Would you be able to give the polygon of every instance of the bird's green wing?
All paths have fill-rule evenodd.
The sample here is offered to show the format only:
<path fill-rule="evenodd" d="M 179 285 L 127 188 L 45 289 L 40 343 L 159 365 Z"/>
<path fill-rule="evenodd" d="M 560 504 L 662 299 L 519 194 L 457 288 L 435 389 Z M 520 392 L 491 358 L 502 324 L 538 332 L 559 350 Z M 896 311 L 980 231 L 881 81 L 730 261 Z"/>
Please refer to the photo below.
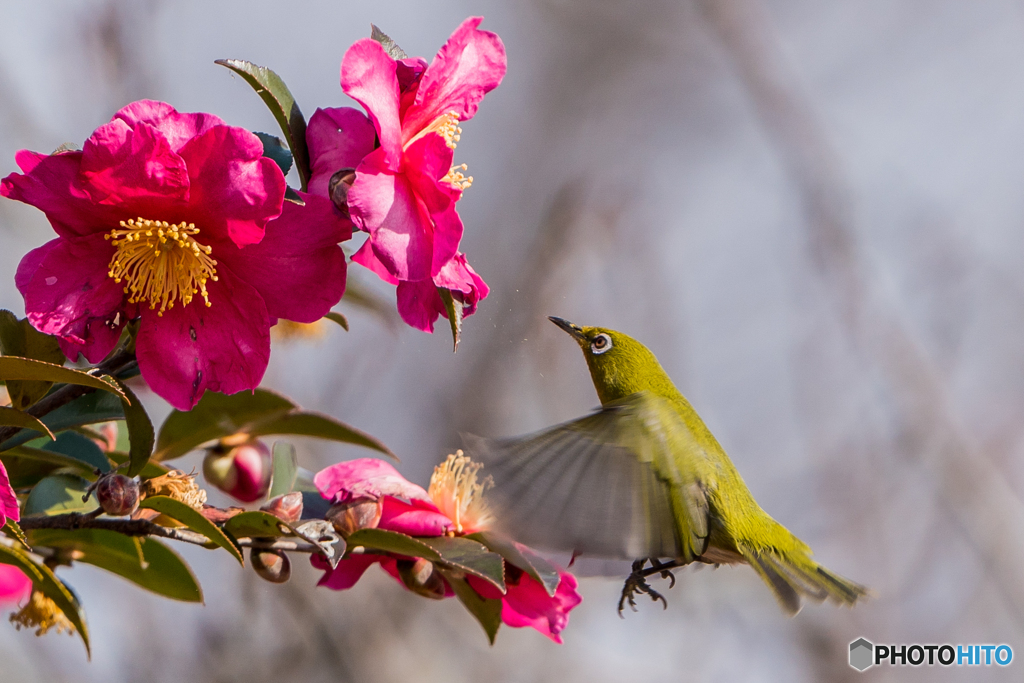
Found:
<path fill-rule="evenodd" d="M 671 558 L 691 561 L 704 551 L 708 534 L 708 492 L 712 468 L 705 453 L 671 403 L 651 393 L 641 392 L 608 404 L 594 414 L 523 437 L 496 440 L 464 435 L 468 455 L 484 464 L 483 474 L 490 475 L 496 483 L 486 496 L 495 507 L 500 526 L 519 541 L 539 547 L 611 558 Z"/>

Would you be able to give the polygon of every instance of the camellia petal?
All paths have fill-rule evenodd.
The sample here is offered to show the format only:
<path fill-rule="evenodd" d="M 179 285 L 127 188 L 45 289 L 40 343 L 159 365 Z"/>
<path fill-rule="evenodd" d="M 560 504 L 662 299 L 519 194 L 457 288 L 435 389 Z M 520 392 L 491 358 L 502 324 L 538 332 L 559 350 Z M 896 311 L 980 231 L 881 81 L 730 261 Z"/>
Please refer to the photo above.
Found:
<path fill-rule="evenodd" d="M 481 596 L 502 599 L 502 622 L 511 627 L 531 627 L 558 643 L 563 643 L 560 634 L 567 625 L 570 611 L 583 601 L 577 591 L 578 582 L 572 574 L 560 570 L 560 580 L 554 596 L 549 596 L 544 587 L 538 582 L 525 574 L 516 582 L 506 580 L 506 592 L 503 596 L 490 584 L 475 577 L 469 577 L 470 584 Z"/>
<path fill-rule="evenodd" d="M 440 116 L 448 112 L 454 112 L 462 122 L 474 116 L 483 97 L 501 83 L 506 71 L 506 55 L 502 41 L 495 33 L 477 29 L 483 17 L 472 17 L 467 19 L 456 29 L 428 67 L 419 82 L 416 100 L 406 113 L 402 123 L 403 143 L 407 141 Z"/>
<path fill-rule="evenodd" d="M 169 104 L 163 102 L 150 100 L 139 100 L 124 107 L 114 115 L 114 119 L 124 121 L 133 127 L 138 123 L 145 123 L 154 127 L 164 136 L 174 151 L 178 151 L 185 143 L 216 126 L 226 125 L 224 121 L 215 115 L 207 113 L 189 113 L 179 112 Z"/>
<path fill-rule="evenodd" d="M 403 478 L 390 463 L 374 458 L 361 458 L 335 464 L 320 471 L 314 476 L 314 484 L 323 498 L 334 504 L 344 503 L 365 498 L 376 500 L 383 496 L 391 496 L 410 501 L 416 500 L 429 503 L 429 498 L 425 490 Z"/>
<path fill-rule="evenodd" d="M 261 380 L 270 356 L 270 319 L 263 301 L 256 289 L 236 276 L 227 267 L 218 267 L 218 281 L 210 285 L 211 306 L 207 307 L 200 302 L 168 308 L 162 316 L 143 314 L 136 344 L 136 352 L 140 370 L 154 391 L 180 410 L 191 410 L 207 389 L 228 394 L 256 388 Z"/>
<path fill-rule="evenodd" d="M 257 243 L 263 239 L 266 223 L 280 215 L 286 187 L 284 177 L 276 163 L 263 155 L 263 146 L 258 137 L 240 128 L 217 125 L 189 141 L 179 150 L 187 165 L 191 184 L 190 211 L 189 220 L 216 237 L 226 235 L 239 247 Z"/>
<path fill-rule="evenodd" d="M 306 138 L 312 165 L 312 171 L 308 186 L 309 193 L 329 198 L 329 182 L 334 173 L 343 168 L 354 168 L 374 149 L 376 132 L 370 119 L 360 111 L 348 107 L 317 109 L 311 117 L 306 130 Z"/>
<path fill-rule="evenodd" d="M 9 478 L 5 468 L 2 462 L 0 462 L 0 526 L 6 523 L 6 519 L 11 519 L 17 522 L 20 518 L 19 504 L 15 492 L 11 486 Z"/>
<path fill-rule="evenodd" d="M 312 323 L 321 318 L 341 299 L 345 288 L 347 267 L 344 253 L 337 244 L 352 237 L 351 223 L 340 216 L 329 201 L 321 197 L 298 192 L 306 206 L 285 202 L 280 217 L 274 220 L 260 243 L 240 249 L 229 243 L 214 243 L 213 250 L 219 260 L 235 272 L 243 272 L 262 297 L 270 316 L 305 323 Z"/>
<path fill-rule="evenodd" d="M 356 42 L 346 52 L 341 67 L 341 86 L 344 92 L 362 105 L 373 122 L 384 154 L 387 167 L 394 171 L 398 171 L 401 160 L 402 138 L 402 126 L 399 118 L 400 94 L 396 63 L 377 41 L 367 38 Z"/>
<path fill-rule="evenodd" d="M 0 564 L 0 604 L 16 604 L 24 602 L 31 595 L 32 581 L 21 569 L 15 566 L 6 564 Z"/>
<path fill-rule="evenodd" d="M 326 559 L 319 555 L 311 555 L 311 561 L 312 567 L 326 571 L 316 585 L 338 590 L 346 590 L 355 585 L 369 567 L 376 563 L 388 560 L 387 557 L 366 553 L 352 555 L 339 561 L 336 567 L 332 567 Z"/>
<path fill-rule="evenodd" d="M 152 126 L 140 122 L 132 129 L 124 121 L 117 119 L 97 129 L 84 145 L 81 168 L 82 175 L 87 181 L 90 194 L 98 204 L 120 204 L 133 201 L 169 201 L 169 205 L 186 203 L 189 195 L 189 179 L 184 160 L 173 150 L 165 138 Z"/>
<path fill-rule="evenodd" d="M 90 362 L 98 362 L 112 350 L 126 321 L 123 287 L 108 276 L 108 265 L 113 249 L 101 234 L 75 240 L 56 239 L 32 251 L 24 257 L 17 273 L 16 284 L 24 297 L 28 319 L 37 330 L 55 336 L 68 345 L 63 348 L 74 360 L 80 350 Z"/>
<path fill-rule="evenodd" d="M 373 249 L 372 241 L 368 239 L 363 244 L 351 258 L 352 261 L 359 264 L 377 274 L 381 279 L 390 284 L 396 285 L 400 282 L 387 268 L 379 259 Z"/>

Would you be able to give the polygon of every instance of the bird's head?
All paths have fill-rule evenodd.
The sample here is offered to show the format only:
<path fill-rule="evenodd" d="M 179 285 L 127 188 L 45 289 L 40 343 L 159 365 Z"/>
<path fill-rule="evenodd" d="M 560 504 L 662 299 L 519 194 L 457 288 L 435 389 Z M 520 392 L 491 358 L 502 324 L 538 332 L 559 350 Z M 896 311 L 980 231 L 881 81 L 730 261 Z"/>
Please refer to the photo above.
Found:
<path fill-rule="evenodd" d="M 640 391 L 654 391 L 661 393 L 666 386 L 671 387 L 671 383 L 654 354 L 641 343 L 623 333 L 601 327 L 583 327 L 557 317 L 549 316 L 550 320 L 573 337 L 581 347 L 588 364 L 595 387 L 603 404 Z"/>

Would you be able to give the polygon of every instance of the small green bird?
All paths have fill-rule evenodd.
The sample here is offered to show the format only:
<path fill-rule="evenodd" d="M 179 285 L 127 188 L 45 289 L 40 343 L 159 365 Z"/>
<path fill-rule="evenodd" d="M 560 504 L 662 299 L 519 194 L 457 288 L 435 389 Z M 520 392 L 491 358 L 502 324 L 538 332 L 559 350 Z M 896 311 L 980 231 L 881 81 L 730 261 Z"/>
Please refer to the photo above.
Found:
<path fill-rule="evenodd" d="M 626 601 L 635 609 L 634 595 L 638 592 L 665 601 L 645 580 L 654 573 L 675 580 L 669 570 L 695 561 L 714 565 L 749 563 L 771 589 L 784 610 L 792 616 L 801 609 L 801 596 L 851 605 L 868 593 L 866 588 L 833 573 L 811 560 L 810 548 L 760 508 L 727 455 L 686 398 L 678 391 L 651 351 L 625 334 L 597 327 L 581 327 L 557 317 L 549 319 L 576 339 L 584 352 L 602 407 L 598 412 L 524 437 L 496 440 L 467 436 L 467 449 L 484 465 L 496 484 L 487 496 L 496 503 L 504 528 L 524 544 L 587 555 L 634 560 L 619 603 L 620 614 Z"/>

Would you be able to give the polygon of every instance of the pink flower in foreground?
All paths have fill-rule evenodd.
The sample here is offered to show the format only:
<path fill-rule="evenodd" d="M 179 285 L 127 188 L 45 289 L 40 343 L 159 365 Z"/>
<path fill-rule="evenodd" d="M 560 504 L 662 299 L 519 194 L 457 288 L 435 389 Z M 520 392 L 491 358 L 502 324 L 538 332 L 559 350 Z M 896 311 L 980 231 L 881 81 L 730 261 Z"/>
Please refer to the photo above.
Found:
<path fill-rule="evenodd" d="M 459 452 L 434 470 L 429 491 L 407 481 L 389 463 L 369 458 L 343 462 L 320 471 L 313 480 L 322 496 L 335 505 L 357 503 L 364 501 L 380 503 L 380 516 L 376 528 L 422 537 L 466 534 L 485 530 L 491 522 L 490 513 L 481 496 L 487 483 L 477 481 L 477 466 Z M 569 612 L 582 601 L 577 591 L 577 580 L 569 573 L 559 569 L 560 581 L 553 596 L 548 594 L 543 585 L 519 569 L 505 562 L 506 594 L 486 581 L 471 576 L 466 580 L 481 597 L 502 600 L 502 622 L 512 627 L 530 626 L 560 644 L 560 632 L 567 626 Z M 320 556 L 312 556 L 313 566 L 326 570 L 318 585 L 340 590 L 352 588 L 370 565 L 379 563 L 383 569 L 405 585 L 398 557 L 363 553 L 343 558 L 334 569 Z M 440 587 L 444 597 L 451 597 L 454 593 L 446 582 Z"/>
<path fill-rule="evenodd" d="M 81 354 L 96 364 L 113 349 L 126 322 L 141 317 L 136 348 L 140 370 L 152 389 L 178 409 L 191 409 L 207 389 L 230 394 L 258 386 L 271 353 L 269 329 L 278 317 L 306 323 L 319 319 L 341 298 L 345 283 L 345 259 L 338 242 L 351 237 L 351 224 L 337 215 L 328 200 L 304 194 L 305 206 L 283 201 L 286 184 L 276 163 L 264 156 L 258 137 L 208 114 L 184 114 L 161 102 L 139 101 L 126 106 L 87 140 L 83 150 L 46 155 L 23 150 L 15 157 L 24 174 L 13 173 L 0 183 L 0 195 L 31 204 L 44 212 L 59 237 L 24 256 L 15 277 L 30 321 L 41 332 L 57 336 L 69 359 Z"/>
<path fill-rule="evenodd" d="M 505 49 L 498 35 L 477 28 L 482 18 L 469 18 L 459 26 L 428 66 L 422 58 L 393 59 L 377 41 L 363 38 L 346 51 L 341 70 L 341 89 L 364 107 L 370 118 L 351 108 L 318 110 L 311 119 L 306 133 L 312 162 L 311 192 L 329 196 L 331 177 L 341 169 L 355 168 L 354 179 L 347 191 L 347 205 L 353 224 L 371 235 L 352 260 L 373 270 L 390 282 L 410 283 L 398 290 L 398 308 L 405 322 L 429 333 L 438 315 L 445 313 L 434 287 L 444 287 L 469 300 L 464 315 L 472 313 L 478 300 L 487 296 L 487 287 L 457 252 L 464 228 L 454 206 L 473 178 L 464 176 L 465 165 L 453 166 L 453 151 L 462 131 L 457 124 L 472 118 L 485 94 L 499 85 L 506 71 Z"/>

